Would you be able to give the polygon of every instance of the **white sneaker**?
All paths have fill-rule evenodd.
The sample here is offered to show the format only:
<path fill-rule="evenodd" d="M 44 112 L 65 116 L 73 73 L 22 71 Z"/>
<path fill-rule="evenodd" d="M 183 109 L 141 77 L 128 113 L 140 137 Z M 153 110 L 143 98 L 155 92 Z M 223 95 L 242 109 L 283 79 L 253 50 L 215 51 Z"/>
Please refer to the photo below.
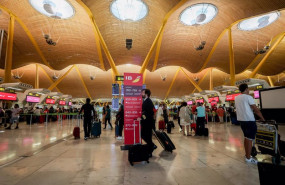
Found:
<path fill-rule="evenodd" d="M 183 129 L 179 128 L 179 132 L 182 132 L 182 130 Z"/>
<path fill-rule="evenodd" d="M 251 157 L 250 159 L 245 158 L 245 162 L 255 164 L 259 163 L 258 162 L 257 160 Z"/>
<path fill-rule="evenodd" d="M 120 137 L 117 137 L 118 140 L 122 140 L 122 137 L 118 136 Z"/>

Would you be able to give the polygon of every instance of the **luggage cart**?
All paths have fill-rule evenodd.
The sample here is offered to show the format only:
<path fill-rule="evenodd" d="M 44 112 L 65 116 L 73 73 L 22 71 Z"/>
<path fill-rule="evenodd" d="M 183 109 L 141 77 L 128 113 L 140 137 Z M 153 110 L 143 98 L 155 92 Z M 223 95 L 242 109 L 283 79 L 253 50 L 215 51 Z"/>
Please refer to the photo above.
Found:
<path fill-rule="evenodd" d="M 258 150 L 262 153 L 260 154 L 268 154 L 272 156 L 272 163 L 275 164 L 280 164 L 281 160 L 281 157 L 279 149 L 278 140 L 279 142 L 278 127 L 276 121 L 272 120 L 268 120 L 270 121 L 262 121 L 264 122 L 258 121 L 256 122 L 257 128 L 256 138 L 255 141 L 255 145 L 258 146 Z"/>

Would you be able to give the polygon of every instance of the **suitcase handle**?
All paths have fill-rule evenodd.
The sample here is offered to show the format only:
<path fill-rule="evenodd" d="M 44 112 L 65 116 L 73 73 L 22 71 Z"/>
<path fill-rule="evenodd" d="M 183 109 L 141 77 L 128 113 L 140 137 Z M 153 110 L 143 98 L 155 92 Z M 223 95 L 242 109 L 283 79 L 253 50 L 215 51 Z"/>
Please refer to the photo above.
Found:
<path fill-rule="evenodd" d="M 134 119 L 134 125 L 133 123 L 134 127 L 134 146 L 136 144 L 141 144 L 141 129 L 140 124 L 140 118 L 136 119 Z M 135 136 L 136 136 L 135 132 L 136 128 L 135 130 L 136 121 L 138 121 L 139 123 L 138 125 L 139 129 L 139 143 L 136 143 L 136 137 Z"/>

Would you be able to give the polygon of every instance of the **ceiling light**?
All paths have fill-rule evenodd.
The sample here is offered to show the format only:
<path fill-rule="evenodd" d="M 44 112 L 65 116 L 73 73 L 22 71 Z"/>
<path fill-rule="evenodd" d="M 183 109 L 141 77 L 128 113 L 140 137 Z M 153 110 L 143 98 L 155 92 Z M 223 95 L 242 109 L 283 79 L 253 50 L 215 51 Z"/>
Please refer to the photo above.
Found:
<path fill-rule="evenodd" d="M 241 30 L 248 31 L 257 30 L 265 27 L 271 24 L 277 20 L 279 18 L 280 14 L 279 12 L 273 12 L 271 13 L 255 17 L 242 21 L 238 24 L 238 28 Z"/>
<path fill-rule="evenodd" d="M 182 11 L 182 12 L 180 15 L 180 21 L 184 24 L 188 26 L 202 25 L 208 23 L 214 19 L 218 12 L 218 10 L 216 6 L 212 4 L 204 3 L 200 3 L 188 7 Z"/>
<path fill-rule="evenodd" d="M 148 13 L 148 6 L 141 0 L 115 0 L 111 3 L 110 8 L 110 10 L 113 15 L 117 18 L 123 21 L 138 21 L 144 18 Z"/>
<path fill-rule="evenodd" d="M 30 4 L 40 13 L 49 17 L 60 19 L 67 19 L 72 17 L 75 13 L 75 11 L 72 5 L 66 0 L 29 0 Z"/>

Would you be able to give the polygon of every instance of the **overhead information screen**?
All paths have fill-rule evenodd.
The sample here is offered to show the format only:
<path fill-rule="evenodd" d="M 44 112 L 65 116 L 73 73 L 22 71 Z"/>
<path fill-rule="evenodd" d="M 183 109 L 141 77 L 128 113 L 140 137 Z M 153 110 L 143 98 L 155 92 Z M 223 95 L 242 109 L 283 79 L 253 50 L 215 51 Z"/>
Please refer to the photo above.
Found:
<path fill-rule="evenodd" d="M 47 98 L 46 100 L 46 104 L 55 104 L 55 99 L 51 99 Z"/>
<path fill-rule="evenodd" d="M 40 97 L 36 96 L 31 96 L 27 95 L 26 98 L 26 102 L 35 103 L 39 103 L 40 101 Z"/>
<path fill-rule="evenodd" d="M 113 98 L 112 101 L 112 109 L 117 110 L 119 109 L 119 98 Z"/>
<path fill-rule="evenodd" d="M 66 105 L 66 102 L 64 100 L 60 100 L 59 103 L 59 105 Z"/>
<path fill-rule="evenodd" d="M 0 100 L 5 100 L 16 101 L 17 99 L 17 94 L 12 93 L 0 92 Z"/>
<path fill-rule="evenodd" d="M 112 95 L 116 96 L 120 95 L 119 90 L 119 84 L 112 84 Z"/>

